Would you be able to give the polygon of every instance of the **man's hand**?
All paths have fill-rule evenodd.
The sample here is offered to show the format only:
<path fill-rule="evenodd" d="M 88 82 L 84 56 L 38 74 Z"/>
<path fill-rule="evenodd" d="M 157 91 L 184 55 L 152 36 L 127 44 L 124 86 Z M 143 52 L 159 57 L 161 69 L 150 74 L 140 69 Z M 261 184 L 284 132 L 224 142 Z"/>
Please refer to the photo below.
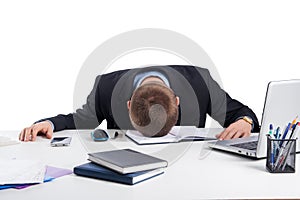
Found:
<path fill-rule="evenodd" d="M 242 119 L 239 120 L 233 123 L 222 132 L 215 136 L 220 140 L 224 140 L 237 138 L 246 137 L 250 136 L 252 126 L 249 123 Z"/>
<path fill-rule="evenodd" d="M 41 122 L 34 124 L 31 126 L 23 129 L 19 135 L 19 140 L 22 141 L 26 141 L 24 142 L 31 141 L 35 141 L 36 139 L 37 134 L 40 133 L 45 134 L 45 136 L 49 139 L 51 139 L 53 134 L 53 132 L 52 128 L 51 123 L 47 121 L 42 121 L 44 122 Z"/>

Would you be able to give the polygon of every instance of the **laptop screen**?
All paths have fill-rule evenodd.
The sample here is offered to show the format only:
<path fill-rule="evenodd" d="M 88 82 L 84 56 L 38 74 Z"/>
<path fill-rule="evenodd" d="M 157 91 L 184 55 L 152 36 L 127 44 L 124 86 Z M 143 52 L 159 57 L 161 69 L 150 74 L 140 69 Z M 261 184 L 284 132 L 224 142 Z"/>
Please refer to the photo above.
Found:
<path fill-rule="evenodd" d="M 287 80 L 283 81 L 273 81 L 268 84 L 263 113 L 262 118 L 261 128 L 259 136 L 257 151 L 257 156 L 258 158 L 262 157 L 266 157 L 267 149 L 267 139 L 266 134 L 268 134 L 270 124 L 273 124 L 274 128 L 279 127 L 283 128 L 297 116 L 300 116 L 300 80 Z M 297 149 L 298 153 L 300 149 L 299 141 L 298 139 Z"/>

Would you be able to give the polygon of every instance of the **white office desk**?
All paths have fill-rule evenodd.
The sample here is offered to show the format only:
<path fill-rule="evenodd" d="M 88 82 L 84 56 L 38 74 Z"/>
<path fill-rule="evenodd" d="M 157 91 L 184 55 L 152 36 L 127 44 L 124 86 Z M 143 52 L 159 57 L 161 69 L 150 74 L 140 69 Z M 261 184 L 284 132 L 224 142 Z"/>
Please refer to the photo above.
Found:
<path fill-rule="evenodd" d="M 9 159 L 13 158 L 22 159 L 36 159 L 44 161 L 47 165 L 71 169 L 75 166 L 87 162 L 87 151 L 107 150 L 114 148 L 128 147 L 145 152 L 148 152 L 169 160 L 170 164 L 165 170 L 164 174 L 133 186 L 77 176 L 73 174 L 56 179 L 51 182 L 40 184 L 21 190 L 12 189 L 0 190 L 0 199 L 5 200 L 20 199 L 24 200 L 69 199 L 160 199 L 188 199 L 229 198 L 285 198 L 289 197 L 293 198 L 300 197 L 300 192 L 299 155 L 297 155 L 296 166 L 296 173 L 290 174 L 271 174 L 265 170 L 265 159 L 259 160 L 255 160 L 217 151 L 210 151 L 205 158 L 201 158 L 200 152 L 204 152 L 203 142 L 195 142 L 187 148 L 188 143 L 162 145 L 140 146 L 137 145 L 122 135 L 117 138 L 108 142 L 94 142 L 90 140 L 89 131 L 62 131 L 54 134 L 57 135 L 72 135 L 71 147 L 50 147 L 49 140 L 39 137 L 36 142 L 21 143 L 21 144 L 3 147 L 0 147 L 0 159 Z M 175 157 L 176 149 L 183 149 L 180 156 Z M 2 131 L 0 135 L 9 133 Z M 11 132 L 10 134 L 17 134 L 17 132 Z"/>

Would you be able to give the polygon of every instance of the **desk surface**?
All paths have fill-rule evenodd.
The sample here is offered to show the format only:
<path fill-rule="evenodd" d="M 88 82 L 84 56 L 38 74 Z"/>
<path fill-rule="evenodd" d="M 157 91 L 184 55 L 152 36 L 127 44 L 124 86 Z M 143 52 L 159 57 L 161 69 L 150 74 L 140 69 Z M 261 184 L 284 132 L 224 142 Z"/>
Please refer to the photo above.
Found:
<path fill-rule="evenodd" d="M 48 139 L 38 137 L 37 141 L 19 144 L 10 146 L 0 147 L 0 159 L 9 159 L 13 158 L 22 159 L 36 159 L 44 161 L 48 165 L 71 169 L 80 164 L 87 162 L 87 153 L 89 152 L 109 150 L 115 148 L 130 148 L 155 155 L 168 160 L 170 165 L 165 170 L 164 174 L 133 186 L 129 186 L 121 184 L 100 180 L 80 177 L 73 174 L 56 179 L 49 183 L 39 184 L 22 190 L 10 189 L 0 191 L 1 200 L 22 199 L 38 199 L 49 200 L 57 199 L 57 197 L 69 199 L 94 199 L 99 196 L 103 199 L 181 199 L 236 198 L 270 198 L 274 197 L 281 198 L 293 198 L 300 197 L 300 192 L 299 188 L 300 184 L 299 164 L 299 155 L 297 155 L 296 166 L 296 173 L 290 174 L 271 174 L 266 171 L 265 166 L 266 159 L 258 160 L 254 160 L 227 153 L 216 151 L 212 151 L 206 147 L 204 142 L 184 143 L 179 143 L 139 146 L 134 143 L 121 134 L 118 138 L 105 142 L 93 142 L 89 136 L 89 130 L 81 131 L 64 131 L 55 133 L 54 135 L 72 135 L 71 147 L 50 147 Z M 12 134 L 17 135 L 17 131 L 12 131 L 8 132 L 2 131 L 0 135 Z"/>

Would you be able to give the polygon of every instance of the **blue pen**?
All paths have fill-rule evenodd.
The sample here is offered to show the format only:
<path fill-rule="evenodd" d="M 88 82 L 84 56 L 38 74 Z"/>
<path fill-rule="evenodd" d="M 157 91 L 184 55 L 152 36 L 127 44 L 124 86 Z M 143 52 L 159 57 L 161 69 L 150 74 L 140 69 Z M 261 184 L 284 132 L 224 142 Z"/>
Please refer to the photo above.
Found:
<path fill-rule="evenodd" d="M 289 122 L 285 130 L 281 139 L 284 140 L 291 126 L 291 122 L 290 124 Z M 283 141 L 280 142 L 280 148 L 282 145 Z"/>
<path fill-rule="evenodd" d="M 278 153 L 280 148 L 279 145 L 279 141 L 278 140 L 274 140 L 274 157 L 276 157 L 277 153 Z M 275 131 L 274 136 L 275 139 L 279 139 L 280 137 L 280 127 L 277 127 Z"/>
<path fill-rule="evenodd" d="M 291 139 L 292 138 L 297 125 L 298 124 L 293 124 L 292 129 L 291 127 L 292 130 L 290 136 L 289 134 L 289 139 Z"/>
<path fill-rule="evenodd" d="M 274 156 L 275 152 L 275 148 L 274 143 L 276 141 L 272 141 L 272 138 L 270 137 L 271 142 L 270 140 L 271 147 L 270 145 L 271 151 L 271 156 L 270 154 L 271 158 L 270 162 L 271 168 L 272 172 L 274 169 L 274 162 L 275 154 Z"/>
<path fill-rule="evenodd" d="M 278 127 L 277 131 L 276 135 L 277 133 L 276 138 L 277 139 L 279 139 L 281 135 L 280 131 L 281 133 L 281 131 L 280 127 Z"/>
<path fill-rule="evenodd" d="M 280 128 L 281 127 L 277 127 L 276 131 L 275 129 L 274 138 L 277 139 L 278 139 Z"/>
<path fill-rule="evenodd" d="M 269 134 L 271 137 L 273 130 L 273 125 L 271 123 L 269 126 Z"/>

